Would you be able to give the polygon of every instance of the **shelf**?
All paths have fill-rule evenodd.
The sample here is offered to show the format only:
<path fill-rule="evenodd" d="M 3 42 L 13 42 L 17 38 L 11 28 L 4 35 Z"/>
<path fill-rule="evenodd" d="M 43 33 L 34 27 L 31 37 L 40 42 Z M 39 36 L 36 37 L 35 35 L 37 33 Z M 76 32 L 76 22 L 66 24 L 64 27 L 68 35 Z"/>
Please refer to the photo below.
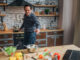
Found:
<path fill-rule="evenodd" d="M 9 4 L 6 3 L 0 3 L 0 6 L 5 6 Z"/>
<path fill-rule="evenodd" d="M 58 15 L 35 15 L 38 16 L 60 16 Z"/>
<path fill-rule="evenodd" d="M 7 16 L 4 14 L 0 14 L 0 16 Z"/>
<path fill-rule="evenodd" d="M 56 5 L 34 5 L 32 6 L 39 7 L 56 7 Z"/>

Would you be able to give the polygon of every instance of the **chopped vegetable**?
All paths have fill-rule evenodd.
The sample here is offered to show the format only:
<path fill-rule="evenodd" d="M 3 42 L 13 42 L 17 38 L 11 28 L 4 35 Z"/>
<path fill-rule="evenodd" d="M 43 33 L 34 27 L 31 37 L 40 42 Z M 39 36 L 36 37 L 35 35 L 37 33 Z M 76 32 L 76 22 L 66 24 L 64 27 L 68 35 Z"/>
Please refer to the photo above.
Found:
<path fill-rule="evenodd" d="M 58 60 L 60 60 L 60 55 L 61 54 L 57 53 L 52 54 L 55 56 L 56 54 L 58 56 Z"/>
<path fill-rule="evenodd" d="M 45 50 L 44 48 L 44 52 L 48 51 L 47 47 Z"/>
<path fill-rule="evenodd" d="M 43 59 L 43 55 L 41 53 L 39 56 L 39 59 Z"/>
<path fill-rule="evenodd" d="M 14 55 L 12 54 L 16 51 L 16 47 L 10 46 L 11 47 L 7 47 L 3 50 L 5 50 L 5 53 L 6 51 L 8 55 Z"/>
<path fill-rule="evenodd" d="M 48 55 L 49 53 L 48 52 L 44 52 L 43 55 L 44 56 Z"/>

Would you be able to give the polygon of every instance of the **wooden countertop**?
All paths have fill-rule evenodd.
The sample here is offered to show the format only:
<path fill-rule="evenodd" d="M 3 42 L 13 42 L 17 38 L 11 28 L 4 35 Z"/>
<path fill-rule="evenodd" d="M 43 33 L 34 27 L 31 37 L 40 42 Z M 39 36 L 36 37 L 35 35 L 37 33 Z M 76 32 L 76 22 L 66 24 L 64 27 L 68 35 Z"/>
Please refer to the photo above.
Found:
<path fill-rule="evenodd" d="M 7 30 L 9 31 L 0 31 L 0 34 L 16 34 L 25 33 L 23 32 L 14 32 L 11 30 Z M 54 30 L 44 29 L 46 30 L 40 29 L 40 32 L 54 32 L 65 31 L 62 29 L 58 29 Z"/>
<path fill-rule="evenodd" d="M 76 47 L 78 46 L 72 45 L 64 45 L 60 46 L 55 46 L 53 47 L 54 46 L 50 47 L 39 48 L 38 51 L 39 53 L 45 51 L 43 50 L 47 48 L 48 50 L 49 51 L 55 53 L 56 52 L 60 54 L 61 55 L 61 59 L 59 60 L 63 60 L 62 59 L 65 53 L 68 49 L 75 50 L 76 50 L 80 51 L 80 48 Z M 5 56 L 1 51 L 0 53 L 0 60 L 9 60 L 9 57 Z M 25 50 L 18 50 L 18 52 L 21 51 L 26 51 L 27 52 L 26 48 Z M 29 52 L 29 54 L 30 54 L 30 53 Z"/>

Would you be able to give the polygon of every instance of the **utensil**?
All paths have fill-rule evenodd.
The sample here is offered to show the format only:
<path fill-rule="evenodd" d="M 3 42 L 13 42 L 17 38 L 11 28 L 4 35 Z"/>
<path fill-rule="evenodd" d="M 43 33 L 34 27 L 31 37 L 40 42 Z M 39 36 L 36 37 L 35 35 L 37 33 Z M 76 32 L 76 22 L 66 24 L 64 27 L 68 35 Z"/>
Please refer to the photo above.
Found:
<path fill-rule="evenodd" d="M 7 51 L 6 53 L 4 49 L 0 47 L 0 50 L 7 56 L 8 56 Z"/>

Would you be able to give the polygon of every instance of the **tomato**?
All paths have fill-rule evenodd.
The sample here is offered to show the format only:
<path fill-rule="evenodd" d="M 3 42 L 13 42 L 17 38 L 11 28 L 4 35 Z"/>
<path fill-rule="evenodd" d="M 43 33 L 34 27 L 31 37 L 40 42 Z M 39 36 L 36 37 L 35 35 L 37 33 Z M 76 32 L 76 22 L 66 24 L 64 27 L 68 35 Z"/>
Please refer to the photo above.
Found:
<path fill-rule="evenodd" d="M 43 55 L 41 53 L 39 56 L 39 59 L 43 59 Z"/>
<path fill-rule="evenodd" d="M 43 50 L 45 51 L 45 52 L 49 50 L 47 48 Z"/>

